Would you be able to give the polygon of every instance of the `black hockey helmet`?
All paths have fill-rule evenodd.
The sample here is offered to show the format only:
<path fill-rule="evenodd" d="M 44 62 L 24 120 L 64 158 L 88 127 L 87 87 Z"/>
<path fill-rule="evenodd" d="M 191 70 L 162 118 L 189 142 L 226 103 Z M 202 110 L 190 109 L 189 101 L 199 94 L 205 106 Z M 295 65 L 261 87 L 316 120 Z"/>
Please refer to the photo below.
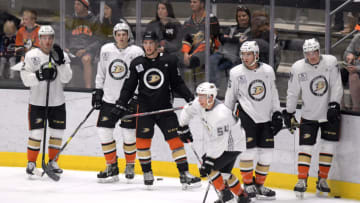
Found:
<path fill-rule="evenodd" d="M 159 39 L 157 35 L 154 31 L 146 31 L 143 36 L 143 40 L 151 40 L 158 41 Z"/>

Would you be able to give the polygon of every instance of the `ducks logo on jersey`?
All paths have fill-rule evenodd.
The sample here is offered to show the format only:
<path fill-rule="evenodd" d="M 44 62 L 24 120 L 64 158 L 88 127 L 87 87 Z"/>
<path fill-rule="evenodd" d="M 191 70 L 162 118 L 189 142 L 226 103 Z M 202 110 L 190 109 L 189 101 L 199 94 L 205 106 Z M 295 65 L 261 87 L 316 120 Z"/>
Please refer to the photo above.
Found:
<path fill-rule="evenodd" d="M 116 80 L 120 80 L 127 76 L 128 72 L 128 68 L 126 64 L 123 60 L 119 59 L 114 59 L 116 60 L 112 61 L 109 67 L 109 73 L 112 78 Z"/>
<path fill-rule="evenodd" d="M 261 80 L 255 80 L 251 82 L 248 88 L 248 93 L 251 98 L 256 101 L 260 101 L 264 99 L 266 95 L 266 90 L 265 83 Z"/>
<path fill-rule="evenodd" d="M 159 69 L 155 68 L 150 68 L 150 69 L 146 71 L 143 78 L 144 82 L 145 85 L 150 89 L 157 89 L 161 87 L 164 82 L 164 76 L 162 72 Z"/>
<path fill-rule="evenodd" d="M 324 76 L 320 75 L 311 80 L 310 85 L 310 89 L 312 93 L 316 96 L 322 96 L 327 92 L 328 88 L 328 84 L 327 80 Z"/>

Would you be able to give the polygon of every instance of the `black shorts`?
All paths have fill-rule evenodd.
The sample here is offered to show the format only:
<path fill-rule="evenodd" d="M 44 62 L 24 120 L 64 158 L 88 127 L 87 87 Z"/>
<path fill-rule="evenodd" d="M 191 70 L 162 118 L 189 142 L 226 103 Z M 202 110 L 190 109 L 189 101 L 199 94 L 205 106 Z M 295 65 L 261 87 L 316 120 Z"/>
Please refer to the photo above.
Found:
<path fill-rule="evenodd" d="M 339 137 L 340 127 L 340 122 L 336 124 L 331 124 L 331 126 L 329 122 L 320 123 L 317 121 L 309 120 L 301 118 L 300 129 L 299 145 L 312 145 L 316 144 L 316 141 L 319 127 L 321 130 L 321 138 L 328 141 L 339 141 L 340 135 Z"/>
<path fill-rule="evenodd" d="M 246 145 L 247 149 L 258 147 L 265 148 L 274 148 L 274 137 L 272 133 L 271 124 L 270 122 L 262 123 L 255 123 L 250 116 L 246 115 L 248 114 L 242 110 L 239 113 L 240 118 L 242 127 L 244 128 L 246 136 Z"/>
<path fill-rule="evenodd" d="M 57 129 L 65 129 L 66 127 L 66 111 L 65 104 L 59 105 L 61 106 L 48 107 L 48 124 L 50 128 Z M 29 129 L 31 130 L 44 128 L 45 107 L 43 106 L 39 106 L 31 105 L 30 103 L 28 111 L 29 123 Z"/>
<path fill-rule="evenodd" d="M 103 102 L 103 106 L 102 104 L 99 114 L 99 116 L 97 122 L 97 127 L 114 128 L 117 122 L 117 121 L 112 118 L 111 111 L 115 106 L 115 104 L 111 104 L 109 103 Z M 135 118 L 131 118 L 133 119 L 122 120 L 120 126 L 124 128 L 135 129 L 136 125 L 136 120 Z"/>
<path fill-rule="evenodd" d="M 240 152 L 236 151 L 225 151 L 221 156 L 214 161 L 214 170 L 217 170 L 221 172 L 222 173 L 231 173 L 232 170 L 236 160 Z"/>
<path fill-rule="evenodd" d="M 154 127 L 156 123 L 162 132 L 165 138 L 165 140 L 169 140 L 173 138 L 178 137 L 177 129 L 179 125 L 177 117 L 175 113 L 173 112 L 167 112 L 169 113 L 165 113 L 149 116 L 138 117 L 137 120 L 137 124 L 136 137 L 141 138 L 150 139 L 153 137 L 154 133 Z M 146 112 L 140 110 L 139 112 Z M 141 105 L 140 104 L 140 108 L 141 110 Z"/>

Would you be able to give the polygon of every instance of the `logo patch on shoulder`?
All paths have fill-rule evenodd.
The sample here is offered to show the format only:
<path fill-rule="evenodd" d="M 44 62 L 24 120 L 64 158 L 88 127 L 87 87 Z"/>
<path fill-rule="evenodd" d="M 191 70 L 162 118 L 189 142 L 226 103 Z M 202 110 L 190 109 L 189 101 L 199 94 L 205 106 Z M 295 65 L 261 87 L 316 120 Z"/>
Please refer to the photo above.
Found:
<path fill-rule="evenodd" d="M 137 66 L 136 64 L 136 69 L 138 73 L 144 71 L 144 69 L 142 65 L 143 64 L 138 64 Z"/>

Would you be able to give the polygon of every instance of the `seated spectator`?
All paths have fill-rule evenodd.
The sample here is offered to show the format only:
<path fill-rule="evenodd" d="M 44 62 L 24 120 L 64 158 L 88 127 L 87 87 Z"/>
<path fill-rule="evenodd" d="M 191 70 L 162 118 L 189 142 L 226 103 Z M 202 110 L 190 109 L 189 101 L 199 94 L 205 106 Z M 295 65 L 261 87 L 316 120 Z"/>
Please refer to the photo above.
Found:
<path fill-rule="evenodd" d="M 259 60 L 265 63 L 269 64 L 269 57 L 270 29 L 269 18 L 267 14 L 263 11 L 259 10 L 253 12 L 251 19 L 251 34 L 250 39 L 256 41 L 261 51 L 259 56 L 260 58 Z M 275 31 L 274 36 L 274 67 L 273 67 L 275 72 L 276 72 L 278 65 L 279 67 L 281 57 L 280 48 L 278 40 L 278 38 Z"/>
<path fill-rule="evenodd" d="M 205 19 L 206 15 L 205 6 L 205 0 L 190 0 L 190 4 L 192 12 L 192 16 L 185 20 L 183 27 L 183 31 L 184 37 L 182 43 L 182 49 L 183 57 L 181 61 L 186 68 L 192 68 L 201 67 L 204 65 L 205 53 Z M 220 27 L 218 20 L 213 14 L 210 14 L 210 37 L 211 41 L 210 48 L 210 52 L 213 53 L 219 48 L 220 44 L 218 38 Z"/>
<path fill-rule="evenodd" d="M 220 34 L 219 38 L 222 45 L 220 46 L 219 51 L 210 56 L 210 64 L 209 68 L 210 74 L 210 79 L 209 77 L 210 82 L 215 83 L 218 88 L 219 86 L 219 79 L 220 71 L 225 71 L 231 68 L 241 62 L 239 58 L 239 50 L 242 43 L 249 37 L 250 33 L 250 28 L 251 16 L 250 12 L 248 8 L 244 6 L 237 6 L 235 18 L 237 23 L 238 24 L 225 28 L 224 34 Z"/>
<path fill-rule="evenodd" d="M 14 21 L 9 20 L 4 23 L 3 28 L 4 33 L 0 35 L 0 78 L 4 76 L 3 73 L 8 72 L 5 68 L 8 63 L 8 66 L 6 67 L 10 67 L 16 64 L 15 47 L 16 32 L 17 30 Z M 16 74 L 16 72 L 10 69 L 9 76 L 10 79 L 14 79 Z"/>
<path fill-rule="evenodd" d="M 0 25 L 2 25 L 7 21 L 9 20 L 14 22 L 17 28 L 20 26 L 21 20 L 19 19 L 15 16 L 9 13 L 5 10 L 6 11 L 2 11 L 0 8 Z M 3 32 L 3 27 L 0 26 L 0 34 L 4 33 Z"/>
<path fill-rule="evenodd" d="M 181 48 L 181 42 L 182 38 L 181 25 L 179 21 L 175 17 L 172 5 L 168 0 L 159 0 L 157 4 L 156 19 L 152 20 L 146 27 L 146 31 L 154 31 L 159 38 L 160 46 L 157 50 L 161 53 L 178 54 Z"/>
<path fill-rule="evenodd" d="M 104 41 L 101 43 L 104 44 L 110 42 L 112 42 L 114 38 L 113 35 L 113 28 L 117 23 L 121 23 L 121 22 L 125 23 L 129 25 L 129 24 L 121 15 L 121 7 L 119 7 L 119 2 L 116 0 L 108 0 L 110 1 L 105 1 L 104 10 L 104 15 L 102 19 L 99 15 L 98 19 L 101 24 L 99 32 Z M 129 37 L 130 39 L 129 44 L 134 44 L 134 36 L 132 32 L 129 33 Z"/>
<path fill-rule="evenodd" d="M 23 11 L 23 18 L 21 24 L 22 25 L 19 29 L 16 36 L 15 49 L 17 55 L 21 56 L 21 62 L 22 60 L 23 62 L 25 53 L 34 47 L 39 47 L 39 43 L 38 32 L 40 26 L 36 24 L 37 16 L 37 12 L 33 10 L 29 10 L 27 9 Z"/>
<path fill-rule="evenodd" d="M 352 100 L 352 110 L 355 111 L 359 112 L 360 110 L 360 78 L 359 80 L 360 74 L 360 33 L 356 34 L 350 43 L 345 51 L 344 56 L 344 60 L 348 65 L 347 64 L 346 69 L 348 72 L 348 79 L 350 92 Z"/>
<path fill-rule="evenodd" d="M 95 15 L 92 14 L 89 10 L 89 4 L 88 0 L 74 0 L 74 15 L 70 21 L 67 21 L 66 28 L 70 31 L 66 39 L 66 51 L 70 51 L 70 56 L 75 56 L 75 60 L 80 61 L 82 65 L 83 69 L 83 77 L 85 85 L 85 88 L 91 88 L 93 79 L 92 80 L 94 70 L 92 62 L 95 54 L 100 45 L 100 41 L 96 35 L 98 31 L 99 24 Z"/>

